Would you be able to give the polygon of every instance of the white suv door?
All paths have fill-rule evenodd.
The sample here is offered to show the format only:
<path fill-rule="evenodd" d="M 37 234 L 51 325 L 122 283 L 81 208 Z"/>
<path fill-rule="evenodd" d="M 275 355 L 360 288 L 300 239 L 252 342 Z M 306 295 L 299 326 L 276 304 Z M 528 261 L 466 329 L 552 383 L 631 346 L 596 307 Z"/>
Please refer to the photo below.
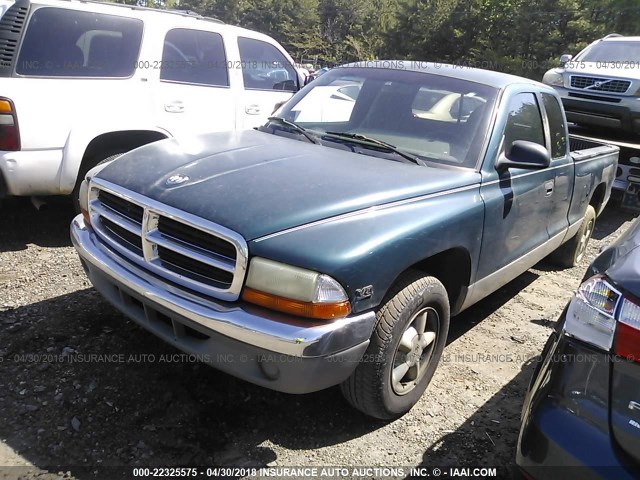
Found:
<path fill-rule="evenodd" d="M 264 124 L 267 117 L 271 115 L 278 104 L 289 99 L 298 87 L 298 77 L 296 71 L 291 63 L 279 49 L 272 44 L 254 38 L 238 37 L 238 46 L 244 86 L 244 92 L 238 106 L 238 128 L 248 129 Z"/>
<path fill-rule="evenodd" d="M 235 129 L 236 119 L 235 95 L 230 86 L 228 66 L 223 37 L 219 33 L 185 28 L 174 28 L 167 32 L 164 40 L 158 92 L 156 99 L 159 124 L 174 136 L 178 136 Z"/>

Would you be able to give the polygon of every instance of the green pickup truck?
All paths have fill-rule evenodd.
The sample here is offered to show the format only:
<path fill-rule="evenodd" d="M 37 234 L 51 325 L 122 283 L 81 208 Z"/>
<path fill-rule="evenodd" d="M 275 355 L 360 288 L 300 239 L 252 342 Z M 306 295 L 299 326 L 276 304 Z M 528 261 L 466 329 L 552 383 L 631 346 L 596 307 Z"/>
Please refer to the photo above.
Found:
<path fill-rule="evenodd" d="M 436 64 L 401 62 L 363 62 L 333 69 L 304 87 L 259 129 L 170 139 L 144 146 L 90 172 L 80 189 L 82 213 L 73 220 L 70 233 L 90 280 L 105 298 L 136 322 L 173 345 L 230 374 L 270 389 L 301 394 L 339 385 L 348 401 L 367 415 L 392 419 L 408 411 L 423 394 L 438 364 L 446 342 L 451 317 L 490 294 L 550 254 L 566 267 L 581 261 L 596 218 L 608 200 L 616 169 L 618 148 L 569 137 L 560 98 L 553 88 L 529 80 L 489 71 Z"/>

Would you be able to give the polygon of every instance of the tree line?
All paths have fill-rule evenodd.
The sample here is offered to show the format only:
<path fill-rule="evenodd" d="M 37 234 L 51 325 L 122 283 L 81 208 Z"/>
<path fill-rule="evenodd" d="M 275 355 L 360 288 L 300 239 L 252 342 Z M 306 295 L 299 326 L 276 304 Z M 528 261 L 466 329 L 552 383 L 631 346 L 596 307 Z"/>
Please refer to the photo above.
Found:
<path fill-rule="evenodd" d="M 634 35 L 640 28 L 640 3 L 636 0 L 354 0 L 118 0 L 124 3 L 140 4 L 160 8 L 174 8 L 188 10 L 268 34 L 280 42 L 296 60 L 330 66 L 356 60 L 385 59 L 422 60 L 459 64 L 507 72 L 539 80 L 547 69 L 559 64 L 559 56 L 564 53 L 575 53 L 592 41 L 611 33 Z"/>

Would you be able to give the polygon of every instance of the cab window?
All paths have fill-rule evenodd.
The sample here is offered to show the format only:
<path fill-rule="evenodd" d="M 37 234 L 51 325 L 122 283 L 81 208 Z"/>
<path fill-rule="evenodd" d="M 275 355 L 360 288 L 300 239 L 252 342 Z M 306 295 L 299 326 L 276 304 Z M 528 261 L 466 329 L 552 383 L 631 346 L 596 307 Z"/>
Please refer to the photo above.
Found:
<path fill-rule="evenodd" d="M 506 151 L 514 141 L 521 140 L 532 142 L 546 147 L 541 113 L 534 93 L 520 93 L 511 98 L 508 108 L 508 117 L 504 134 L 504 147 Z"/>
<path fill-rule="evenodd" d="M 565 120 L 562 110 L 558 101 L 553 95 L 543 93 L 542 97 L 549 124 L 551 149 L 552 157 L 553 158 L 563 157 L 567 155 L 567 140 Z"/>

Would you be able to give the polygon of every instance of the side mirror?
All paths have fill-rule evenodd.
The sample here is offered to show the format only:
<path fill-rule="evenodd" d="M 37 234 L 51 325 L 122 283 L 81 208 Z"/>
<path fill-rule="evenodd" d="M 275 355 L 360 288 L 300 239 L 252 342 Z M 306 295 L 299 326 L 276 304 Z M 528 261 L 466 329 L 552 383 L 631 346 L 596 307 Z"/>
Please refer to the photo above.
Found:
<path fill-rule="evenodd" d="M 298 90 L 298 86 L 294 80 L 287 80 L 280 82 L 276 83 L 273 87 L 274 90 L 290 91 L 294 92 Z"/>
<path fill-rule="evenodd" d="M 315 78 L 314 75 L 310 75 L 305 78 L 304 83 L 305 86 L 312 82 L 314 79 Z"/>
<path fill-rule="evenodd" d="M 502 171 L 511 168 L 516 168 L 536 170 L 547 168 L 550 164 L 550 156 L 548 151 L 545 147 L 533 142 L 521 140 L 516 140 L 511 145 L 507 151 L 505 157 L 499 159 L 496 165 L 497 170 Z"/>
<path fill-rule="evenodd" d="M 563 66 L 567 63 L 571 61 L 573 57 L 571 54 L 562 54 L 560 58 L 560 64 Z"/>
<path fill-rule="evenodd" d="M 284 100 L 286 101 L 281 101 L 275 104 L 274 108 L 271 114 L 273 117 L 277 111 L 279 109 L 288 101 Z"/>

